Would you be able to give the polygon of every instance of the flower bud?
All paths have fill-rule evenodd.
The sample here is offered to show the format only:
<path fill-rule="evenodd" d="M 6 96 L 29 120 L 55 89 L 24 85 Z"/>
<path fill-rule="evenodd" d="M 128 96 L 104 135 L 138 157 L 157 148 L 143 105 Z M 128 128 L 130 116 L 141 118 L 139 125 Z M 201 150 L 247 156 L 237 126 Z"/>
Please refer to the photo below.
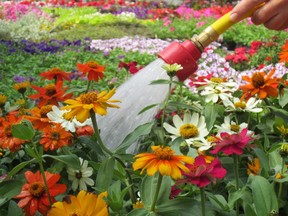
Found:
<path fill-rule="evenodd" d="M 189 151 L 189 147 L 187 143 L 186 142 L 185 140 L 184 143 L 183 141 L 180 145 L 180 149 L 179 147 L 181 153 L 184 155 L 187 155 Z"/>

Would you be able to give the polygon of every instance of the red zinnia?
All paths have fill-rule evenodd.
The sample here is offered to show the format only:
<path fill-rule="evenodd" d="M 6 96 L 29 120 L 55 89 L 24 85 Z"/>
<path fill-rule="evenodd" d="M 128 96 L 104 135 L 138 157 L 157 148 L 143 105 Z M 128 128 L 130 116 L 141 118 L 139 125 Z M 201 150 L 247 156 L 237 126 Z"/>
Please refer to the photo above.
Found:
<path fill-rule="evenodd" d="M 87 126 L 79 127 L 76 128 L 76 132 L 77 136 L 85 136 L 83 135 L 88 136 L 92 136 L 94 133 L 94 129 L 89 125 L 85 125 Z"/>
<path fill-rule="evenodd" d="M 226 132 L 222 132 L 220 135 L 220 137 L 216 137 L 215 145 L 213 147 L 214 149 L 210 151 L 210 153 L 215 154 L 216 154 L 221 151 L 227 155 L 235 154 L 239 155 L 243 153 L 243 149 L 253 138 L 252 139 L 251 135 L 247 135 L 248 130 L 249 129 L 245 128 L 238 134 L 230 134 Z"/>
<path fill-rule="evenodd" d="M 3 118 L 1 121 L 0 130 L 0 147 L 4 149 L 5 148 L 11 149 L 9 150 L 12 152 L 13 152 L 20 149 L 22 144 L 25 143 L 25 140 L 20 139 L 13 136 L 12 131 L 12 127 L 13 125 L 18 123 L 21 119 L 17 119 L 15 115 L 11 115 L 11 114 L 6 116 L 6 119 Z"/>
<path fill-rule="evenodd" d="M 208 163 L 206 162 L 204 157 L 202 156 L 197 156 L 195 159 L 194 163 L 191 165 L 186 163 L 186 167 L 191 171 L 188 173 L 182 173 L 185 178 L 177 181 L 177 185 L 179 183 L 191 183 L 196 185 L 200 188 L 204 187 L 208 185 L 212 182 L 214 184 L 215 184 L 217 179 L 221 179 L 224 178 L 227 172 L 222 166 L 221 161 L 217 158 L 215 158 L 212 163 Z"/>
<path fill-rule="evenodd" d="M 50 205 L 47 192 L 46 191 L 44 181 L 39 171 L 33 173 L 30 171 L 26 171 L 25 176 L 28 182 L 23 185 L 21 193 L 14 198 L 19 199 L 18 206 L 24 209 L 26 216 L 34 216 L 38 210 L 41 214 L 46 215 L 47 211 L 50 209 Z M 62 184 L 56 184 L 60 178 L 60 174 L 53 174 L 45 171 L 45 175 L 51 200 L 54 204 L 56 201 L 54 197 L 66 191 L 66 185 Z"/>
<path fill-rule="evenodd" d="M 62 82 L 59 82 L 55 84 L 49 84 L 44 87 L 32 86 L 32 88 L 39 92 L 38 93 L 38 94 L 31 95 L 28 97 L 34 100 L 38 99 L 39 100 L 38 105 L 39 107 L 50 104 L 53 105 L 58 105 L 58 102 L 63 101 L 69 98 L 71 98 L 72 94 L 66 94 L 65 96 L 65 91 L 69 88 L 67 87 L 63 89 L 62 88 Z"/>
<path fill-rule="evenodd" d="M 40 140 L 40 144 L 43 145 L 45 151 L 49 150 L 56 150 L 64 146 L 66 146 L 70 144 L 72 140 L 72 135 L 69 131 L 68 133 L 64 128 L 62 128 L 61 124 L 55 124 L 48 127 L 46 127 L 43 131 L 42 139 Z"/>
<path fill-rule="evenodd" d="M 55 79 L 56 82 L 61 81 L 59 82 L 63 82 L 63 80 L 71 81 L 69 80 L 71 80 L 69 76 L 70 76 L 70 73 L 65 72 L 59 68 L 52 68 L 52 69 L 41 73 L 40 76 L 49 80 Z"/>
<path fill-rule="evenodd" d="M 77 63 L 77 67 L 79 71 L 80 71 L 84 74 L 88 73 L 88 79 L 89 81 L 94 80 L 97 82 L 100 79 L 98 78 L 102 79 L 104 76 L 104 70 L 105 70 L 104 66 L 99 65 L 96 61 L 89 61 L 84 64 Z"/>

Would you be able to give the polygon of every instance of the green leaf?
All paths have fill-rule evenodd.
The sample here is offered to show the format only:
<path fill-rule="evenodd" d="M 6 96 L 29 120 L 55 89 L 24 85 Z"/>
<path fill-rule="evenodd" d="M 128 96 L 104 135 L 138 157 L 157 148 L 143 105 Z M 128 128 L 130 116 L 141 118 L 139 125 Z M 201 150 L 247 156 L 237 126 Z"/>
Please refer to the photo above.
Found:
<path fill-rule="evenodd" d="M 159 80 L 153 80 L 150 84 L 150 85 L 163 84 L 168 84 L 172 82 L 169 80 L 161 79 L 157 79 Z"/>
<path fill-rule="evenodd" d="M 146 135 L 150 133 L 152 128 L 154 124 L 154 122 L 150 122 L 139 126 L 132 132 L 126 136 L 122 143 L 115 149 L 115 152 L 120 154 L 125 153 L 126 149 L 136 141 L 137 141 L 140 136 Z"/>
<path fill-rule="evenodd" d="M 141 184 L 140 191 L 140 195 L 145 208 L 150 208 L 154 197 L 155 195 L 156 188 L 158 181 L 158 175 L 154 176 L 145 176 Z M 160 190 L 159 192 L 158 199 L 156 203 L 156 209 L 157 207 L 157 206 L 166 201 L 169 200 L 170 190 L 171 189 L 168 190 L 166 189 L 171 187 L 171 182 L 170 177 L 166 176 L 163 176 L 163 177 Z"/>
<path fill-rule="evenodd" d="M 75 154 L 65 155 L 57 155 L 59 156 L 45 154 L 41 157 L 45 158 L 48 157 L 63 163 L 72 168 L 76 170 L 80 170 L 81 168 L 81 166 L 78 156 L 74 155 Z"/>
<path fill-rule="evenodd" d="M 221 195 L 216 194 L 215 196 L 214 194 L 207 192 L 204 193 L 207 195 L 207 196 L 212 205 L 219 209 L 220 208 L 221 210 L 225 210 L 225 211 L 229 209 L 228 203 L 227 202 L 225 198 Z"/>
<path fill-rule="evenodd" d="M 266 106 L 269 108 L 274 111 L 274 113 L 275 115 L 280 117 L 285 121 L 287 122 L 288 120 L 288 112 L 286 110 L 272 106 Z"/>
<path fill-rule="evenodd" d="M 120 211 L 123 207 L 123 198 L 121 192 L 121 183 L 120 181 L 116 181 L 109 187 L 108 192 L 108 198 L 106 200 L 107 203 L 112 210 L 116 212 Z M 97 183 L 96 184 L 97 186 Z"/>
<path fill-rule="evenodd" d="M 26 120 L 22 120 L 20 124 L 18 124 L 12 125 L 12 133 L 14 137 L 24 140 L 32 140 L 35 134 L 35 131 L 30 121 Z"/>
<path fill-rule="evenodd" d="M 114 171 L 115 159 L 114 157 L 109 157 L 102 161 L 102 162 L 98 171 L 96 181 L 96 185 L 98 190 L 103 191 L 107 191 L 112 181 Z"/>
<path fill-rule="evenodd" d="M 215 122 L 218 115 L 219 115 L 217 111 L 218 111 L 219 107 L 218 105 L 218 107 L 214 104 L 207 104 L 204 108 L 204 115 L 207 126 L 207 129 L 210 130 L 211 130 L 214 125 Z"/>
<path fill-rule="evenodd" d="M 22 210 L 17 204 L 15 201 L 11 200 L 10 200 L 8 210 L 8 212 L 7 216 L 23 216 L 24 214 Z"/>
<path fill-rule="evenodd" d="M 201 112 L 201 109 L 198 109 L 200 108 L 194 105 L 188 105 L 184 103 L 172 101 L 167 104 L 172 107 L 180 108 L 183 109 L 187 109 L 192 110 L 197 112 Z"/>
<path fill-rule="evenodd" d="M 244 209 L 245 215 L 250 216 L 257 216 L 257 215 L 252 205 L 248 203 L 247 202 L 244 206 Z"/>
<path fill-rule="evenodd" d="M 279 101 L 280 106 L 283 108 L 288 104 L 288 89 L 286 88 L 284 88 L 282 94 L 280 94 Z"/>
<path fill-rule="evenodd" d="M 153 215 L 149 214 L 148 210 L 144 208 L 137 208 L 139 209 L 135 209 L 128 213 L 127 216 L 148 216 L 148 215 L 152 216 Z M 155 215 L 154 212 L 153 214 Z"/>
<path fill-rule="evenodd" d="M 0 183 L 0 197 L 1 201 L 0 202 L 0 206 L 4 205 L 3 204 L 17 195 L 20 194 L 21 190 L 22 190 L 23 182 L 22 182 L 18 180 L 8 180 Z"/>
<path fill-rule="evenodd" d="M 158 105 L 159 104 L 154 104 L 147 106 L 141 110 L 138 114 L 139 115 L 152 108 Z"/>
<path fill-rule="evenodd" d="M 26 166 L 35 161 L 37 160 L 33 158 L 34 159 L 28 160 L 30 161 L 25 161 L 21 163 L 16 166 L 8 173 L 7 177 L 11 177 L 17 173 Z"/>
<path fill-rule="evenodd" d="M 257 215 L 268 215 L 270 214 L 272 210 L 274 210 L 278 211 L 278 202 L 273 185 L 269 183 L 269 181 L 263 177 L 262 176 L 258 176 L 250 175 L 248 179 L 248 186 L 249 184 L 252 190 L 253 199 Z"/>

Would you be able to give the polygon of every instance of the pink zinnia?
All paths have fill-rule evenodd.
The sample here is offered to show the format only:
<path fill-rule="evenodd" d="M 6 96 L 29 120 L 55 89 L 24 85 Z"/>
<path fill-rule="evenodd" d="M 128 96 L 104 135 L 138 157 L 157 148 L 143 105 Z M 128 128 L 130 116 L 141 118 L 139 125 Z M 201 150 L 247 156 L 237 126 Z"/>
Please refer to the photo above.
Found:
<path fill-rule="evenodd" d="M 196 157 L 194 163 L 191 165 L 186 163 L 186 167 L 189 168 L 190 172 L 188 173 L 182 173 L 185 178 L 177 181 L 177 184 L 182 183 L 191 183 L 196 185 L 200 188 L 204 187 L 208 185 L 212 182 L 214 184 L 215 184 L 217 179 L 221 179 L 224 178 L 227 172 L 222 166 L 221 161 L 217 158 L 216 158 L 211 162 L 213 163 L 207 163 L 205 159 L 202 155 Z"/>
<path fill-rule="evenodd" d="M 215 154 L 216 154 L 221 151 L 227 155 L 235 154 L 239 155 L 243 153 L 243 149 L 253 138 L 249 135 L 247 134 L 248 130 L 249 129 L 245 128 L 238 134 L 230 134 L 226 132 L 222 132 L 220 135 L 220 137 L 216 137 L 217 141 L 215 142 L 214 149 L 210 151 L 210 153 Z"/>

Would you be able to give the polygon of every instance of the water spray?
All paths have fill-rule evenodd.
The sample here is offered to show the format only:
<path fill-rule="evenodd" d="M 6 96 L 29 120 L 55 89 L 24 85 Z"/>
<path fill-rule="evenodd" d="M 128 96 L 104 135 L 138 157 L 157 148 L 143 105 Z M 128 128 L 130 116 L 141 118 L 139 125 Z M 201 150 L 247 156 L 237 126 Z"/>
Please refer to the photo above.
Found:
<path fill-rule="evenodd" d="M 151 82 L 158 79 L 169 79 L 169 78 L 166 72 L 162 67 L 165 63 L 170 64 L 176 63 L 181 65 L 183 69 L 177 72 L 178 79 L 183 82 L 186 79 L 198 69 L 197 62 L 201 57 L 201 55 L 205 48 L 219 37 L 223 33 L 235 23 L 230 20 L 230 12 L 229 12 L 217 20 L 198 35 L 191 40 L 186 40 L 182 43 L 172 42 L 168 47 L 158 54 L 159 58 L 142 69 L 125 82 L 118 88 L 113 98 L 121 101 L 120 108 L 118 109 L 110 109 L 107 116 L 97 116 L 97 121 L 99 126 L 101 137 L 108 148 L 114 149 L 123 141 L 126 136 L 135 130 L 138 126 L 152 121 L 159 110 L 159 106 L 157 106 L 144 112 L 139 115 L 139 112 L 144 108 L 153 104 L 159 104 L 166 98 L 168 91 L 168 85 L 150 85 Z M 242 20 L 252 15 L 256 9 L 262 6 L 262 4 L 247 12 L 242 18 Z M 128 152 L 134 152 L 137 146 L 136 143 L 128 149 Z"/>

